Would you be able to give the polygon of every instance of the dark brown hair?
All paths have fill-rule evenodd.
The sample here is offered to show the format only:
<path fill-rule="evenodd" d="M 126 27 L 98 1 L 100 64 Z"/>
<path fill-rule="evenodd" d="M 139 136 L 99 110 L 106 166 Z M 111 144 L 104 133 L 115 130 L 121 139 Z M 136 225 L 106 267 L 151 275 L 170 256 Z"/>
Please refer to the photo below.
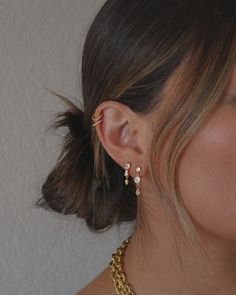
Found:
<path fill-rule="evenodd" d="M 182 0 L 108 0 L 102 7 L 97 14 L 88 31 L 83 49 L 82 62 L 82 81 L 83 109 L 62 95 L 54 93 L 67 104 L 68 110 L 57 115 L 52 128 L 66 127 L 67 131 L 59 159 L 42 186 L 42 196 L 36 205 L 65 214 L 72 214 L 85 219 L 90 229 L 98 231 L 122 222 L 134 220 L 137 215 L 137 199 L 133 180 L 127 188 L 124 184 L 124 168 L 117 164 L 108 154 L 99 141 L 95 128 L 91 124 L 91 118 L 99 104 L 107 100 L 115 100 L 124 104 L 135 112 L 145 115 L 158 108 L 163 99 L 163 95 L 166 83 L 178 71 L 179 82 L 176 86 L 175 96 L 170 105 L 166 103 L 165 114 L 161 125 L 155 126 L 149 162 L 149 167 L 153 182 L 156 186 L 162 204 L 170 216 L 174 216 L 169 205 L 170 201 L 161 183 L 156 170 L 157 156 L 163 143 L 172 129 L 177 128 L 166 161 L 166 177 L 178 216 L 185 231 L 193 239 L 194 228 L 183 204 L 178 185 L 176 174 L 176 166 L 182 152 L 203 122 L 221 101 L 235 63 L 236 47 L 236 8 L 235 1 L 204 0 L 200 1 Z"/>

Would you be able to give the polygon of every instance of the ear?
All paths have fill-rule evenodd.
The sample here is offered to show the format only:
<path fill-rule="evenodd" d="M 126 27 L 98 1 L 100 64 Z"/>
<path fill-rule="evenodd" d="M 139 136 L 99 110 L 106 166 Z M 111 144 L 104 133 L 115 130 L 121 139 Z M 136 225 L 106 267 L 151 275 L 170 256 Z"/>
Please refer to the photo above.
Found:
<path fill-rule="evenodd" d="M 129 173 L 133 178 L 137 174 L 135 170 L 137 166 L 141 167 L 140 175 L 143 176 L 147 171 L 147 166 L 148 144 L 150 141 L 150 126 L 149 120 L 143 116 L 139 115 L 131 110 L 130 108 L 123 104 L 115 101 L 105 101 L 98 106 L 94 114 L 95 118 L 103 113 L 102 122 L 94 127 L 96 130 L 101 143 L 106 151 L 114 161 L 124 168 L 127 162 L 131 162 L 131 167 Z"/>

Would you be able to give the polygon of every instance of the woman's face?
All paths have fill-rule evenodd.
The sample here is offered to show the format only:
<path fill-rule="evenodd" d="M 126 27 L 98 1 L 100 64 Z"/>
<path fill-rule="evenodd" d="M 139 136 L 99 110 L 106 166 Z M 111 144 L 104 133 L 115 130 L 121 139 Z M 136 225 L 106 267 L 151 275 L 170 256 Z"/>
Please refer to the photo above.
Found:
<path fill-rule="evenodd" d="M 232 240 L 236 238 L 236 69 L 235 69 L 225 98 L 223 103 L 209 118 L 194 137 L 183 153 L 178 170 L 179 183 L 184 202 L 191 216 L 199 225 L 212 234 Z"/>

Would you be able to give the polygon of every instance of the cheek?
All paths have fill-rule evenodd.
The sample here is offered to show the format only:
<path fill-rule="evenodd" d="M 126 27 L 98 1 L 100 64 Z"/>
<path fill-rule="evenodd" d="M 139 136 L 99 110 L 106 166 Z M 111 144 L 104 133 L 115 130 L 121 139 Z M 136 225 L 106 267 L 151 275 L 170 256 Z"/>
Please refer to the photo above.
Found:
<path fill-rule="evenodd" d="M 236 148 L 236 115 L 235 111 L 220 112 L 218 116 L 212 117 L 198 132 L 186 148 L 182 156 L 178 169 L 178 178 L 180 189 L 185 205 L 193 220 L 195 220 L 201 228 L 218 236 L 230 239 L 236 239 Z"/>

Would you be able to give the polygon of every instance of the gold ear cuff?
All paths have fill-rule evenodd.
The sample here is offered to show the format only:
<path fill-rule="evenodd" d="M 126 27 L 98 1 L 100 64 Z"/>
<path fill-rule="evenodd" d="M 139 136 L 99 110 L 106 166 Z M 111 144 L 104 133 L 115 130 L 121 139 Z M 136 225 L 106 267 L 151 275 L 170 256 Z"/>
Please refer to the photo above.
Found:
<path fill-rule="evenodd" d="M 99 114 L 101 115 L 96 116 L 98 117 L 92 116 L 92 119 L 94 123 L 92 125 L 93 127 L 99 124 L 103 121 L 102 116 L 103 118 L 103 114 Z"/>

